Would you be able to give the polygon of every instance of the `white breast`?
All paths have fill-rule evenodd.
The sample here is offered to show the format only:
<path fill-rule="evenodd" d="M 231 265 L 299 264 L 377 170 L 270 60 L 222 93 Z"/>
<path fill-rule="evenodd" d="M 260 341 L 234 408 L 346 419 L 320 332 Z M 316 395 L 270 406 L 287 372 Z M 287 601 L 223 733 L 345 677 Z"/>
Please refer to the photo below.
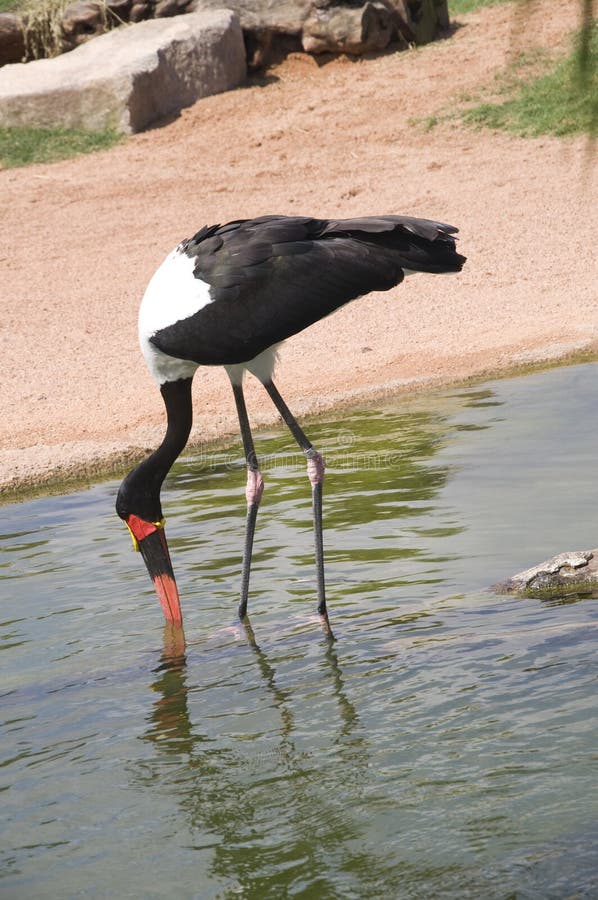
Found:
<path fill-rule="evenodd" d="M 139 311 L 139 329 L 140 337 L 148 338 L 163 328 L 190 317 L 212 301 L 209 291 L 211 286 L 193 275 L 195 260 L 189 257 L 177 247 L 167 257 L 160 267 L 156 270 L 147 287 Z"/>
<path fill-rule="evenodd" d="M 180 360 L 169 356 L 160 351 L 150 342 L 150 338 L 159 331 L 179 321 L 189 318 L 211 302 L 210 285 L 195 276 L 193 271 L 195 262 L 177 247 L 167 257 L 151 278 L 144 295 L 139 312 L 138 324 L 140 345 L 151 373 L 158 383 L 192 376 L 198 365 L 187 360 Z"/>

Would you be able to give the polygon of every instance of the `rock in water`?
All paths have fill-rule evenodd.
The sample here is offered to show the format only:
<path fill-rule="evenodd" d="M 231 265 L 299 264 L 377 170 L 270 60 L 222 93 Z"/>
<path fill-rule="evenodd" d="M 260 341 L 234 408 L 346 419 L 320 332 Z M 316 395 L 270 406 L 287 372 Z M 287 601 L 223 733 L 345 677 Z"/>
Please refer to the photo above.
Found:
<path fill-rule="evenodd" d="M 508 579 L 493 586 L 492 590 L 501 593 L 513 594 L 526 597 L 549 597 L 553 598 L 575 594 L 598 594 L 598 549 L 584 551 L 563 552 L 542 563 L 517 574 Z"/>

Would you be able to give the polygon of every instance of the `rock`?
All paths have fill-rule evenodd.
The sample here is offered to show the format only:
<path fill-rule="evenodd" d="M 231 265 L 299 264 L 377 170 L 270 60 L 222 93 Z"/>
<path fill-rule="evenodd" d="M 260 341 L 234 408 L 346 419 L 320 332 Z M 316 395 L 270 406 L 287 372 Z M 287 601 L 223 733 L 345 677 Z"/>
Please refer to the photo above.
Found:
<path fill-rule="evenodd" d="M 107 11 L 111 14 L 116 24 L 121 24 L 127 22 L 129 19 L 130 11 L 132 7 L 132 0 L 109 0 L 106 4 Z"/>
<path fill-rule="evenodd" d="M 64 9 L 61 21 L 63 52 L 67 52 L 114 27 L 129 22 L 132 5 L 132 0 L 109 0 L 105 2 L 98 0 L 77 0 Z"/>
<path fill-rule="evenodd" d="M 174 16 L 180 12 L 177 0 L 158 0 L 154 9 L 156 18 L 161 18 Z"/>
<path fill-rule="evenodd" d="M 106 16 L 102 6 L 93 0 L 77 0 L 65 9 L 61 20 L 63 51 L 68 51 L 103 33 L 106 29 Z"/>
<path fill-rule="evenodd" d="M 137 132 L 205 96 L 233 88 L 243 81 L 246 71 L 243 39 L 238 20 L 228 9 L 211 12 L 200 12 L 169 19 L 158 19 L 116 29 L 57 58 L 5 66 L 0 72 L 0 120 L 3 125 L 34 125 L 40 127 L 77 127 L 95 130 L 110 128 L 126 133 Z"/>
<path fill-rule="evenodd" d="M 145 2 L 134 2 L 131 8 L 130 15 L 130 23 L 136 23 L 148 18 L 148 4 Z"/>
<path fill-rule="evenodd" d="M 401 46 L 411 43 L 425 43 L 433 39 L 439 31 L 448 28 L 448 11 L 447 0 L 226 0 L 227 6 L 237 11 L 250 53 L 250 62 L 267 64 L 269 51 L 276 48 L 280 36 L 293 37 L 300 41 L 303 49 L 315 53 L 326 51 L 356 53 L 383 49 L 392 41 L 398 40 Z M 217 8 L 224 0 L 194 0 L 193 8 Z"/>
<path fill-rule="evenodd" d="M 12 13 L 0 13 L 0 66 L 7 64 L 21 62 L 24 58 L 26 53 L 24 36 L 23 21 L 19 15 Z"/>
<path fill-rule="evenodd" d="M 417 45 L 422 45 L 434 40 L 440 31 L 448 29 L 449 23 L 448 5 L 446 0 L 390 0 L 400 12 L 405 9 L 405 20 L 414 34 L 413 42 Z"/>
<path fill-rule="evenodd" d="M 289 35 L 301 35 L 303 24 L 311 11 L 313 0 L 226 0 L 226 6 L 237 13 L 243 31 L 266 30 Z M 222 8 L 223 0 L 194 0 L 193 10 Z"/>
<path fill-rule="evenodd" d="M 493 591 L 529 597 L 549 597 L 553 598 L 574 594 L 587 594 L 598 593 L 598 548 L 590 551 L 582 551 L 564 552 L 538 565 L 517 574 L 505 581 L 493 586 Z"/>
<path fill-rule="evenodd" d="M 393 11 L 381 2 L 368 2 L 357 8 L 336 6 L 316 7 L 303 25 L 302 44 L 305 51 L 312 53 L 330 52 L 356 54 L 384 49 L 397 33 Z"/>
<path fill-rule="evenodd" d="M 117 24 L 139 22 L 147 19 L 170 17 L 183 13 L 220 10 L 226 7 L 237 13 L 245 39 L 249 65 L 255 68 L 265 66 L 272 59 L 301 48 L 313 53 L 330 52 L 345 52 L 355 54 L 383 49 L 394 40 L 402 46 L 427 43 L 449 24 L 447 0 L 106 0 L 77 0 L 66 9 L 62 23 L 62 51 L 71 50 Z M 19 18 L 5 13 L 9 20 L 3 26 L 0 19 L 0 66 L 6 62 L 16 62 L 22 59 L 23 35 Z"/>

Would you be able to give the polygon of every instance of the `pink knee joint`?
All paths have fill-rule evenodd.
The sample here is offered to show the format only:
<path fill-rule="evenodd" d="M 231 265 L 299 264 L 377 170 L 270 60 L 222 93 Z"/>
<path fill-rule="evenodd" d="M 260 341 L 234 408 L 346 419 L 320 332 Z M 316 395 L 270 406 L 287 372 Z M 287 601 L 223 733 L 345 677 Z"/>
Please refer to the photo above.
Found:
<path fill-rule="evenodd" d="M 318 451 L 312 448 L 313 449 L 307 452 L 307 471 L 310 482 L 314 486 L 323 482 L 325 470 L 325 460 Z"/>
<path fill-rule="evenodd" d="M 247 469 L 246 497 L 248 505 L 259 504 L 262 497 L 264 487 L 264 483 L 260 470 Z"/>

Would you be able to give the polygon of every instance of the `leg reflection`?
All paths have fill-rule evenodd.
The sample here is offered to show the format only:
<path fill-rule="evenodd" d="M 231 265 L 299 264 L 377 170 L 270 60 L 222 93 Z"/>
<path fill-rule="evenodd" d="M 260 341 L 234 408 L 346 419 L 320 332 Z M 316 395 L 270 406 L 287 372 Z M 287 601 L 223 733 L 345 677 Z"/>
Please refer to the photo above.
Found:
<path fill-rule="evenodd" d="M 266 654 L 257 643 L 254 632 L 248 617 L 246 617 L 243 622 L 247 642 L 255 654 L 264 683 L 274 699 L 274 703 L 281 717 L 281 738 L 280 753 L 286 756 L 290 755 L 294 749 L 290 737 L 293 731 L 294 719 L 289 706 L 289 693 L 278 686 L 275 671 Z"/>
<path fill-rule="evenodd" d="M 155 744 L 156 752 L 141 763 L 136 780 L 152 792 L 167 792 L 170 805 L 177 806 L 202 855 L 209 854 L 207 863 L 210 882 L 222 889 L 219 895 L 255 896 L 255 884 L 260 884 L 261 896 L 283 896 L 278 873 L 273 871 L 273 846 L 282 841 L 285 863 L 309 883 L 315 870 L 324 871 L 332 858 L 345 857 L 348 847 L 360 848 L 343 866 L 363 867 L 363 836 L 368 822 L 362 828 L 363 788 L 371 771 L 369 737 L 351 697 L 334 644 L 327 640 L 313 653 L 294 640 L 289 648 L 277 639 L 270 657 L 258 643 L 250 621 L 245 619 L 241 631 L 247 643 L 232 641 L 205 648 L 190 680 L 183 635 L 166 628 L 163 652 L 151 686 L 156 695 L 144 737 Z M 365 862 L 373 871 L 376 859 Z"/>

